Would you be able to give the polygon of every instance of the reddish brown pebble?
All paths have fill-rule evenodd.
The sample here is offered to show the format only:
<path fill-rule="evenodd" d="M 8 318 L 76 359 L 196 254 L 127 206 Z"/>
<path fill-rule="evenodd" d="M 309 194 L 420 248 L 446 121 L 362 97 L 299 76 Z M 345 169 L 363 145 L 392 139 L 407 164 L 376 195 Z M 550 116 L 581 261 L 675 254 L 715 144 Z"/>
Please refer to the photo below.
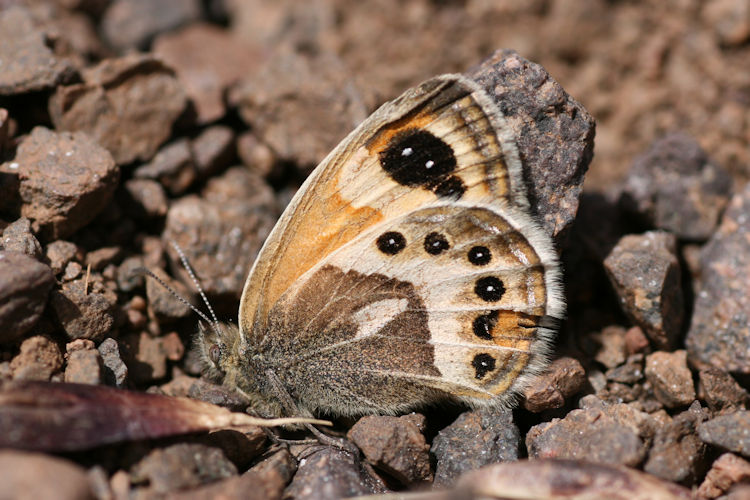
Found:
<path fill-rule="evenodd" d="M 13 375 L 13 380 L 30 380 L 49 381 L 53 374 L 57 373 L 63 367 L 63 357 L 57 344 L 45 336 L 35 336 L 24 340 L 20 347 L 20 351 L 18 355 L 13 358 L 10 365 Z"/>
<path fill-rule="evenodd" d="M 25 254 L 38 260 L 41 260 L 42 250 L 40 243 L 34 235 L 32 231 L 30 220 L 25 217 L 21 217 L 6 227 L 2 232 L 2 239 L 0 242 L 0 249 L 7 251 Z"/>
<path fill-rule="evenodd" d="M 703 475 L 710 463 L 705 445 L 698 436 L 696 428 L 699 423 L 708 417 L 707 411 L 696 401 L 689 409 L 675 416 L 672 422 L 658 427 L 647 459 L 644 465 L 644 471 L 664 479 L 689 486 L 694 486 Z"/>
<path fill-rule="evenodd" d="M 169 332 L 161 337 L 163 348 L 169 361 L 179 361 L 183 356 L 185 352 L 185 347 L 179 335 L 175 332 Z"/>
<path fill-rule="evenodd" d="M 136 168 L 133 175 L 137 178 L 157 180 L 173 195 L 179 195 L 185 192 L 195 180 L 197 176 L 189 140 L 185 138 L 181 138 L 162 147 L 149 162 Z"/>
<path fill-rule="evenodd" d="M 532 427 L 526 436 L 526 444 L 530 458 L 560 458 L 592 461 L 590 462 L 637 467 L 646 456 L 647 447 L 633 423 L 620 417 L 615 413 L 615 417 L 609 416 L 611 412 L 617 412 L 617 408 L 606 411 L 598 407 L 571 411 L 564 419 L 557 419 Z M 630 415 L 631 411 L 625 415 Z"/>
<path fill-rule="evenodd" d="M 701 439 L 705 442 L 721 449 L 741 454 L 745 457 L 750 457 L 750 411 L 741 410 L 736 412 L 718 416 L 699 425 L 698 429 Z"/>
<path fill-rule="evenodd" d="M 237 144 L 238 155 L 243 164 L 256 173 L 264 177 L 269 176 L 272 172 L 274 167 L 277 163 L 277 159 L 275 154 L 270 147 L 260 141 L 254 133 L 250 132 L 245 132 L 238 137 Z"/>
<path fill-rule="evenodd" d="M 611 325 L 591 335 L 592 338 L 597 347 L 593 358 L 607 368 L 613 368 L 621 364 L 626 360 L 627 356 L 625 341 L 625 328 L 617 325 Z"/>
<path fill-rule="evenodd" d="M 115 294 L 110 292 L 101 293 L 85 290 L 86 278 L 81 278 L 64 285 L 62 289 L 53 291 L 50 301 L 58 322 L 67 336 L 71 339 L 83 338 L 98 341 L 102 339 L 110 333 L 114 325 L 114 317 L 116 298 Z"/>
<path fill-rule="evenodd" d="M 586 382 L 586 373 L 579 361 L 570 357 L 562 357 L 553 361 L 544 373 L 533 381 L 531 385 L 524 390 L 523 407 L 530 411 L 537 413 L 549 409 L 559 408 L 563 406 L 566 399 L 578 393 Z"/>
<path fill-rule="evenodd" d="M 408 485 L 419 482 L 432 480 L 432 473 L 430 462 L 429 447 L 422 432 L 409 418 L 384 416 L 366 416 L 359 420 L 347 433 L 347 437 L 358 446 L 368 461 L 377 468 L 404 485 Z"/>
<path fill-rule="evenodd" d="M 333 447 L 319 447 L 300 460 L 297 472 L 294 476 L 291 483 L 284 492 L 284 497 L 300 500 L 314 500 L 326 498 L 344 498 L 385 492 L 384 488 L 364 471 L 357 458 L 350 453 Z"/>
<path fill-rule="evenodd" d="M 192 312 L 188 305 L 178 299 L 167 289 L 154 279 L 150 278 L 146 278 L 146 295 L 149 307 L 158 318 L 163 321 L 173 321 L 182 318 L 188 317 Z M 181 296 L 192 302 L 192 293 L 186 286 L 170 277 L 163 271 L 159 269 L 151 269 L 153 273 Z"/>
<path fill-rule="evenodd" d="M 163 0 L 159 1 L 149 0 L 114 0 L 108 7 L 102 16 L 102 34 L 109 44 L 120 50 L 145 48 L 152 38 L 160 33 L 172 30 L 190 22 L 198 20 L 201 14 L 201 6 L 199 0 Z"/>
<path fill-rule="evenodd" d="M 118 246 L 113 246 L 111 247 L 102 247 L 87 253 L 85 260 L 85 264 L 95 271 L 100 271 L 110 264 L 116 264 L 123 258 L 124 252 L 123 248 Z"/>
<path fill-rule="evenodd" d="M 84 500 L 94 498 L 89 486 L 86 470 L 73 462 L 44 454 L 10 450 L 0 450 L 0 484 L 2 484 L 2 497 L 10 499 L 39 499 Z"/>
<path fill-rule="evenodd" d="M 627 350 L 629 354 L 643 353 L 647 351 L 649 344 L 648 338 L 640 327 L 635 326 L 628 329 L 625 334 L 625 342 Z"/>
<path fill-rule="evenodd" d="M 160 145 L 170 136 L 172 125 L 187 105 L 185 94 L 170 69 L 161 62 L 149 55 L 132 54 L 118 59 L 107 59 L 84 72 L 84 83 L 58 87 L 49 104 L 51 118 L 57 129 L 84 131 L 110 152 L 118 164 L 125 164 L 137 160 L 145 161 L 153 157 Z"/>
<path fill-rule="evenodd" d="M 88 135 L 81 132 L 70 133 L 66 132 L 57 133 L 43 127 L 35 127 L 19 146 L 14 162 L 18 164 L 18 171 L 20 183 L 21 213 L 33 221 L 34 228 L 44 237 L 50 239 L 64 238 L 91 222 L 110 200 L 119 180 L 119 169 L 115 164 L 111 155 Z"/>
<path fill-rule="evenodd" d="M 164 378 L 167 374 L 167 360 L 162 341 L 160 337 L 151 337 L 147 332 L 142 332 L 138 335 L 131 335 L 127 337 L 127 341 L 130 345 L 131 349 L 135 350 L 135 363 L 130 364 L 129 376 L 131 380 L 137 384 L 146 384 Z"/>
<path fill-rule="evenodd" d="M 450 425 L 440 431 L 433 441 L 432 452 L 437 460 L 434 485 L 439 486 L 451 486 L 464 473 L 491 463 L 517 460 L 519 456 L 520 440 L 520 432 L 514 421 L 512 411 L 505 409 L 493 409 L 489 408 L 464 413 Z"/>
<path fill-rule="evenodd" d="M 710 367 L 699 371 L 699 397 L 706 402 L 710 409 L 717 411 L 725 410 L 746 409 L 750 401 L 750 397 L 745 389 L 740 386 L 737 382 L 730 374 L 719 368 Z"/>
<path fill-rule="evenodd" d="M 46 246 L 45 251 L 46 258 L 47 258 L 53 271 L 56 275 L 63 271 L 67 264 L 77 256 L 79 252 L 78 247 L 72 242 L 61 240 L 55 240 Z"/>
<path fill-rule="evenodd" d="M 158 182 L 148 179 L 128 179 L 123 186 L 123 196 L 126 202 L 127 212 L 133 217 L 137 219 L 151 219 L 163 217 L 166 215 L 168 207 L 168 200 L 164 188 Z"/>
<path fill-rule="evenodd" d="M 714 461 L 703 482 L 698 489 L 697 492 L 700 498 L 713 499 L 727 493 L 736 484 L 745 482 L 750 482 L 750 462 L 730 453 L 725 453 Z"/>
<path fill-rule="evenodd" d="M 747 315 L 750 310 L 750 281 L 747 277 L 747 270 L 750 265 L 750 185 L 748 183 L 731 201 L 723 217 L 720 227 L 701 252 L 701 277 L 696 289 L 693 317 L 686 340 L 686 344 L 691 362 L 702 367 L 711 365 L 733 373 L 750 374 L 750 322 Z"/>
<path fill-rule="evenodd" d="M 177 76 L 193 103 L 199 124 L 211 123 L 222 118 L 226 112 L 224 101 L 224 94 L 229 88 L 243 77 L 254 72 L 259 62 L 258 51 L 227 30 L 208 24 L 194 24 L 189 27 L 176 33 L 161 36 L 155 41 L 153 49 L 155 54 L 176 70 Z"/>
<path fill-rule="evenodd" d="M 0 47 L 0 59 L 2 66 L 0 73 L 0 95 L 11 95 L 46 89 L 72 77 L 76 73 L 70 61 L 56 57 L 49 45 L 45 31 L 34 23 L 33 13 L 25 8 L 14 6 L 7 6 L 0 11 L 0 31 L 3 35 L 3 43 Z"/>
<path fill-rule="evenodd" d="M 103 375 L 103 364 L 101 355 L 91 340 L 78 339 L 72 342 L 67 345 L 67 360 L 64 378 L 65 382 L 89 384 L 98 384 L 102 383 Z"/>
<path fill-rule="evenodd" d="M 654 226 L 671 232 L 681 239 L 694 240 L 705 240 L 712 234 L 731 191 L 731 179 L 724 169 L 713 163 L 693 138 L 683 133 L 674 133 L 656 141 L 646 153 L 636 160 L 631 169 L 623 191 L 623 202 L 626 207 L 643 216 Z"/>
<path fill-rule="evenodd" d="M 224 169 L 236 160 L 235 133 L 230 127 L 221 125 L 216 125 L 207 128 L 200 133 L 191 143 L 194 162 L 200 176 L 203 178 L 210 176 Z"/>
<path fill-rule="evenodd" d="M 293 457 L 285 450 L 280 450 L 264 460 L 240 476 L 222 480 L 215 483 L 190 490 L 181 492 L 175 496 L 168 497 L 177 500 L 212 500 L 216 499 L 229 500 L 280 500 L 284 489 L 294 475 L 297 466 Z"/>
<path fill-rule="evenodd" d="M 220 449 L 198 444 L 176 444 L 165 448 L 157 448 L 133 466 L 130 471 L 132 480 L 135 484 L 142 483 L 148 484 L 148 491 L 157 494 L 163 494 L 204 484 L 236 475 L 238 470 L 226 457 Z"/>
<path fill-rule="evenodd" d="M 36 324 L 45 308 L 49 293 L 54 283 L 54 277 L 49 267 L 24 254 L 0 251 L 0 344 L 13 343 Z"/>
<path fill-rule="evenodd" d="M 611 283 L 620 299 L 621 307 L 631 320 L 643 329 L 646 334 L 658 348 L 667 348 L 673 345 L 680 332 L 684 310 L 681 283 L 680 267 L 676 254 L 676 241 L 675 236 L 658 230 L 638 235 L 629 235 L 622 238 L 603 262 Z"/>
<path fill-rule="evenodd" d="M 653 389 L 656 398 L 668 408 L 674 408 L 690 404 L 696 397 L 692 375 L 687 365 L 687 356 L 684 350 L 672 352 L 656 352 L 646 356 L 645 374 Z"/>

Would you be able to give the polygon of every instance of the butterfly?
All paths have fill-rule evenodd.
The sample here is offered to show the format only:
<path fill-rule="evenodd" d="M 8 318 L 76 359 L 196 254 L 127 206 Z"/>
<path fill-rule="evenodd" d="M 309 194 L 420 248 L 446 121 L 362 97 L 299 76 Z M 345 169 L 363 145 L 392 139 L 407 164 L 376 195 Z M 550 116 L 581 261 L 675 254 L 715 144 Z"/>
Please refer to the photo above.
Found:
<path fill-rule="evenodd" d="M 446 401 L 459 402 L 474 407 L 510 405 L 518 392 L 544 368 L 557 326 L 565 311 L 560 268 L 552 240 L 532 216 L 522 177 L 522 166 L 513 135 L 496 102 L 477 83 L 461 75 L 449 74 L 432 78 L 383 105 L 353 131 L 317 166 L 295 195 L 267 239 L 245 283 L 239 307 L 239 324 L 201 329 L 199 349 L 211 373 L 250 398 L 254 411 L 262 416 L 395 414 Z"/>

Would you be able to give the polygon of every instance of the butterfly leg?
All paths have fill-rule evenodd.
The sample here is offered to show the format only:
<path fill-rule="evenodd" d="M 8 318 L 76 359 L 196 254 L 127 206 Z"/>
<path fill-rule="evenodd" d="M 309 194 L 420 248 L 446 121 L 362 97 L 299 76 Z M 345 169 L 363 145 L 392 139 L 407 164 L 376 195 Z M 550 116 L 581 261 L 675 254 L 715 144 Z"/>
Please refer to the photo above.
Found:
<path fill-rule="evenodd" d="M 301 412 L 293 400 L 277 375 L 270 369 L 265 372 L 275 394 L 287 415 L 300 415 Z M 359 450 L 353 443 L 346 439 L 334 437 L 324 433 L 314 426 L 310 424 L 304 423 L 305 428 L 312 433 L 320 444 L 335 447 L 357 456 L 359 455 Z"/>

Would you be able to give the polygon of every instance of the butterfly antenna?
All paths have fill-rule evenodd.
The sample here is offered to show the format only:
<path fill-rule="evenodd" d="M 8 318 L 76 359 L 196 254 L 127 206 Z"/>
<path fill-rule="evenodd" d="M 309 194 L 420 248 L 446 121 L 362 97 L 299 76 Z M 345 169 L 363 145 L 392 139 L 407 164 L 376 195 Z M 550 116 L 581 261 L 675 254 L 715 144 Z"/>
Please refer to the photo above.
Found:
<path fill-rule="evenodd" d="M 214 324 L 208 316 L 194 306 L 186 299 L 153 272 L 146 268 L 137 268 L 135 272 L 147 275 L 161 285 L 165 289 L 175 298 L 182 303 L 186 305 L 203 319 L 203 320 L 212 325 L 213 332 L 218 333 Z"/>

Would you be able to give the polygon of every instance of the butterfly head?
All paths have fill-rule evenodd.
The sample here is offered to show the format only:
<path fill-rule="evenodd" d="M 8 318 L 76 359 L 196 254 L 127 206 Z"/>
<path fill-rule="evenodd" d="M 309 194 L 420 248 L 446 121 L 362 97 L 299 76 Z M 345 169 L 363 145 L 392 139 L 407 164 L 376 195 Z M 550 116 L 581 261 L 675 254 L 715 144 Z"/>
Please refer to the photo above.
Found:
<path fill-rule="evenodd" d="M 238 326 L 227 323 L 214 322 L 210 324 L 200 323 L 196 345 L 202 362 L 204 374 L 210 379 L 217 382 L 223 381 L 228 372 L 232 372 L 237 363 L 241 339 Z"/>

